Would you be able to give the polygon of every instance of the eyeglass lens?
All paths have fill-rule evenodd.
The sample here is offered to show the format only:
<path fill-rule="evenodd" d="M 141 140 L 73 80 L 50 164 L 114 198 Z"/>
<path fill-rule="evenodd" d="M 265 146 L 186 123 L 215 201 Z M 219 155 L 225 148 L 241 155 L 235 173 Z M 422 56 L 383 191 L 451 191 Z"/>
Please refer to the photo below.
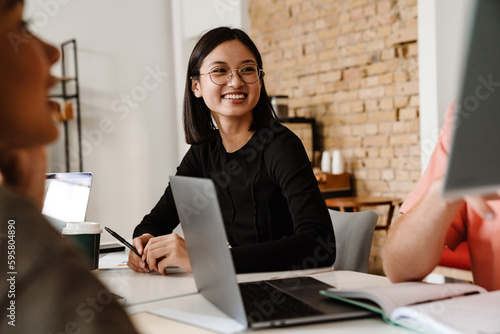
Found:
<path fill-rule="evenodd" d="M 220 85 L 224 85 L 230 80 L 233 73 L 229 67 L 220 65 L 213 68 L 209 73 L 211 79 L 215 84 Z M 241 66 L 238 70 L 238 73 L 241 80 L 248 84 L 254 83 L 258 80 L 260 76 L 260 72 L 257 65 L 250 64 Z"/>

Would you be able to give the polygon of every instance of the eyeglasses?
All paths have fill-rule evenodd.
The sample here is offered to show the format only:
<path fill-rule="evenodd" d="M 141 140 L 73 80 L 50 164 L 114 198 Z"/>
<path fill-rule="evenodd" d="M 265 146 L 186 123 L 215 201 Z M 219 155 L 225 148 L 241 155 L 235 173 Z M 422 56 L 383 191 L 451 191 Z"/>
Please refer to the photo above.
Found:
<path fill-rule="evenodd" d="M 211 80 L 214 84 L 222 86 L 228 83 L 232 79 L 233 71 L 227 66 L 223 65 L 219 65 L 212 68 L 210 72 L 204 73 L 200 73 L 200 75 L 204 75 L 208 74 Z M 243 82 L 250 84 L 257 82 L 260 78 L 264 76 L 264 71 L 255 64 L 245 64 L 238 69 L 237 73 Z"/>

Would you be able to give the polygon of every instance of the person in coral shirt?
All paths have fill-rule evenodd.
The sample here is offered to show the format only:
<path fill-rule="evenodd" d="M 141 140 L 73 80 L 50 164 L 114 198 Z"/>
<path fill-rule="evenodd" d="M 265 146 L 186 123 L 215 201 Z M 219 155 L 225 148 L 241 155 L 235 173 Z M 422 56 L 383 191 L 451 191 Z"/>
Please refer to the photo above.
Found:
<path fill-rule="evenodd" d="M 468 242 L 471 261 L 471 269 L 475 283 L 489 290 L 500 290 L 500 200 L 498 195 L 486 196 L 466 196 L 462 199 L 451 201 L 443 199 L 442 195 L 443 181 L 447 166 L 453 126 L 454 102 L 448 109 L 445 124 L 441 131 L 438 142 L 432 155 L 428 166 L 416 187 L 408 196 L 400 210 L 402 214 L 398 220 L 394 223 L 388 235 L 384 251 L 383 262 L 384 271 L 393 282 L 420 280 L 430 273 L 439 264 L 444 246 L 454 250 L 463 240 Z"/>

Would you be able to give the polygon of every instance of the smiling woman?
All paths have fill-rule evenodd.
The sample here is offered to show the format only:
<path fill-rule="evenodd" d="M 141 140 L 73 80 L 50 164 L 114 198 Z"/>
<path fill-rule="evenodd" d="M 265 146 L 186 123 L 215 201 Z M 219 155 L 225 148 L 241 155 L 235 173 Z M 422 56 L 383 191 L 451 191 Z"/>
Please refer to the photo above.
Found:
<path fill-rule="evenodd" d="M 0 318 L 0 332 L 37 333 L 81 332 L 92 333 L 136 333 L 126 314 L 112 298 L 90 320 L 87 313 L 77 312 L 91 306 L 86 304 L 90 298 L 98 298 L 109 293 L 99 281 L 92 275 L 83 259 L 50 225 L 40 213 L 43 200 L 46 162 L 45 145 L 55 140 L 58 132 L 52 117 L 54 103 L 47 100 L 49 90 L 57 81 L 50 73 L 51 66 L 59 59 L 59 51 L 30 33 L 23 18 L 23 1 L 0 0 L 0 251 L 3 259 L 0 263 L 1 280 L 9 284 L 0 284 L 0 305 L 7 305 L 8 316 Z"/>
<path fill-rule="evenodd" d="M 300 139 L 277 121 L 265 88 L 263 64 L 260 54 L 252 40 L 243 30 L 219 27 L 204 34 L 193 49 L 187 69 L 183 116 L 186 141 L 192 145 L 177 169 L 177 175 L 209 178 L 214 181 L 235 266 L 236 272 L 290 270 L 331 265 L 335 258 L 335 250 L 318 249 L 326 245 L 335 245 L 335 238 L 329 214 L 320 192 L 309 160 Z M 164 268 L 171 264 L 191 272 L 191 265 L 183 238 L 171 232 L 179 223 L 170 185 L 157 204 L 134 230 L 134 245 L 142 256 L 130 253 L 128 265 L 137 272 L 148 272 L 154 270 L 166 275 Z M 317 256 L 326 252 L 327 256 Z"/>
<path fill-rule="evenodd" d="M 194 89 L 201 89 L 202 75 L 212 72 L 216 65 L 222 65 L 229 69 L 231 74 L 235 71 L 240 72 L 242 65 L 247 64 L 257 66 L 260 81 L 245 82 L 245 87 L 258 89 L 258 95 L 252 99 L 257 99 L 257 104 L 252 107 L 252 121 L 250 131 L 269 124 L 275 117 L 270 100 L 267 94 L 263 77 L 263 65 L 261 56 L 256 46 L 246 33 L 238 29 L 231 29 L 222 27 L 209 31 L 197 44 L 193 50 L 189 61 L 186 79 L 184 113 L 184 127 L 187 144 L 200 144 L 213 139 L 215 125 L 212 121 L 212 114 L 205 99 L 200 99 Z M 228 50 L 232 52 L 234 46 L 234 52 L 241 52 L 238 56 L 240 63 L 231 68 L 228 65 L 228 61 L 233 62 L 237 60 L 228 55 L 224 55 Z M 228 75 L 223 85 L 219 81 L 216 85 L 232 87 L 229 82 L 234 79 L 237 84 L 238 79 L 245 80 L 239 75 Z M 214 76 L 208 75 L 212 81 Z M 218 46 L 217 50 L 213 50 Z"/>

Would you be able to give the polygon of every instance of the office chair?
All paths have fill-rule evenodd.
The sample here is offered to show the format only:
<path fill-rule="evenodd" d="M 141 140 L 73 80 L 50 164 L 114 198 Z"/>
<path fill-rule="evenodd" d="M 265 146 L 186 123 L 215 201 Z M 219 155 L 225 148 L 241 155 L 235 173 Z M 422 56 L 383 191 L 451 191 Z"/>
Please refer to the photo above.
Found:
<path fill-rule="evenodd" d="M 362 272 L 367 272 L 368 268 L 370 252 L 375 228 L 378 218 L 378 214 L 372 210 L 357 212 L 342 212 L 329 209 L 335 235 L 336 243 L 336 259 L 333 265 L 335 270 L 348 270 Z"/>

